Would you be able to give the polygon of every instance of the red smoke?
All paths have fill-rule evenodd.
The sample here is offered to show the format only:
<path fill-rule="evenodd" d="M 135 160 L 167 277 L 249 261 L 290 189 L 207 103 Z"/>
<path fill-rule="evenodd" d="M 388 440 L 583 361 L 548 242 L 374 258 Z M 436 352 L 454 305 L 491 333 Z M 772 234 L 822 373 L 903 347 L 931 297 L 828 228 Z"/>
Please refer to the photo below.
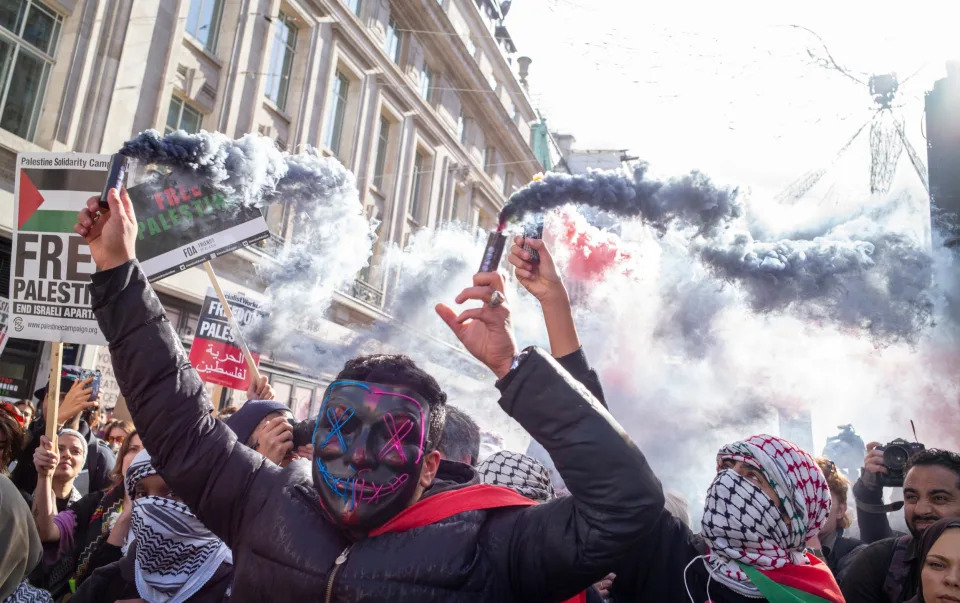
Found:
<path fill-rule="evenodd" d="M 563 210 L 559 216 L 562 227 L 559 234 L 570 254 L 564 275 L 580 281 L 591 281 L 603 279 L 607 271 L 624 264 L 631 256 L 620 247 L 620 239 L 614 234 L 590 225 L 580 214 L 570 210 Z"/>

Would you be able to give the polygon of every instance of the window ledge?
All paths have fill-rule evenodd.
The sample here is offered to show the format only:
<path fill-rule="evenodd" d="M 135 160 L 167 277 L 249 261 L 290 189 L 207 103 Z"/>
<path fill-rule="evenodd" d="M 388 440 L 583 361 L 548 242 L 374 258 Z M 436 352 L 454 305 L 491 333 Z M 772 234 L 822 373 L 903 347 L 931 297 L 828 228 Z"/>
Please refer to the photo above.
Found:
<path fill-rule="evenodd" d="M 218 57 L 210 51 L 190 34 L 185 32 L 183 37 L 184 43 L 203 55 L 217 66 L 217 67 L 222 69 L 224 64 L 223 60 Z"/>
<path fill-rule="evenodd" d="M 21 137 L 14 133 L 4 129 L 0 129 L 0 146 L 9 150 L 15 153 L 26 152 L 49 152 L 51 149 L 30 141 Z"/>
<path fill-rule="evenodd" d="M 386 196 L 385 192 L 381 190 L 381 188 L 376 186 L 375 184 L 371 183 L 369 187 L 370 192 L 379 200 L 386 201 Z"/>
<path fill-rule="evenodd" d="M 284 120 L 289 123 L 292 123 L 292 117 L 278 106 L 273 101 L 268 98 L 264 98 L 263 103 L 263 107 L 280 118 Z"/>

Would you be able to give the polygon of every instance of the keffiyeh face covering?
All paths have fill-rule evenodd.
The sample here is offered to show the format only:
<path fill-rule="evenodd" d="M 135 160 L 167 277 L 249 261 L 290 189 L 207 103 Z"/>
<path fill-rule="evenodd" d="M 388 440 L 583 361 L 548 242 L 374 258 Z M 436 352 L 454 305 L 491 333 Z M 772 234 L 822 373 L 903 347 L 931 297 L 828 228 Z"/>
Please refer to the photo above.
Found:
<path fill-rule="evenodd" d="M 826 480 L 811 456 L 790 442 L 772 436 L 760 435 L 722 447 L 718 455 L 718 466 L 727 460 L 742 461 L 761 471 L 776 492 L 778 501 L 774 501 L 758 487 L 731 469 L 720 469 L 708 492 L 702 523 L 702 534 L 710 548 L 706 561 L 712 577 L 735 591 L 748 596 L 758 592 L 737 563 L 741 563 L 762 570 L 780 569 L 789 564 L 809 564 L 804 550 L 807 539 L 819 532 L 829 513 L 831 499 Z"/>
<path fill-rule="evenodd" d="M 203 525 L 184 503 L 160 496 L 143 496 L 134 500 L 131 528 L 136 544 L 135 575 L 137 589 L 141 596 L 152 603 L 179 603 L 187 600 L 205 585 L 224 561 L 233 562 L 228 547 Z M 157 472 L 149 462 L 149 455 L 144 449 L 136 457 L 128 470 L 125 485 L 132 494 L 140 480 Z"/>

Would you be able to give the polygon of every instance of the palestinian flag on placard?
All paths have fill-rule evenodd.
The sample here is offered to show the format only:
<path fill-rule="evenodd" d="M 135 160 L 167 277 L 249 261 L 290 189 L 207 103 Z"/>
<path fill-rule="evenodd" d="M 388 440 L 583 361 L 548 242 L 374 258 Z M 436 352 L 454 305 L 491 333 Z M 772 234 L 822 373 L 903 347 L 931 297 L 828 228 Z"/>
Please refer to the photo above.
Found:
<path fill-rule="evenodd" d="M 744 564 L 738 564 L 754 585 L 770 603 L 844 603 L 845 600 L 833 575 L 825 563 L 808 554 L 810 565 L 788 565 L 780 569 L 768 571 L 760 570 Z"/>
<path fill-rule="evenodd" d="M 105 172 L 97 170 L 38 168 L 21 168 L 18 193 L 18 214 L 16 218 L 18 230 L 28 232 L 55 232 L 72 234 L 79 211 L 85 207 L 85 202 L 89 197 L 101 194 L 106 176 Z"/>

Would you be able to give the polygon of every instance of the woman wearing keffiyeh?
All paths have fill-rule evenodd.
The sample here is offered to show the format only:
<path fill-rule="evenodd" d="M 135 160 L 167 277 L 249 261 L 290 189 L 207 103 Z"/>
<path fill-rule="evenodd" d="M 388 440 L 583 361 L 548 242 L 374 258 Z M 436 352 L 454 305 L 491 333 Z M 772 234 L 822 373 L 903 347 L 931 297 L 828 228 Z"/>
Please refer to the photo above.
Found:
<path fill-rule="evenodd" d="M 149 603 L 176 603 L 202 601 L 223 601 L 228 599 L 233 570 L 231 552 L 223 542 L 214 536 L 174 494 L 152 466 L 148 451 L 142 450 L 127 469 L 125 486 L 134 503 L 131 525 L 131 542 L 124 558 L 98 570 L 80 587 L 72 601 L 76 603 L 134 598 L 141 598 Z"/>
<path fill-rule="evenodd" d="M 810 454 L 790 442 L 774 436 L 759 435 L 721 447 L 717 457 L 717 474 L 707 492 L 700 534 L 696 534 L 665 511 L 658 530 L 638 548 L 637 554 L 618 572 L 613 593 L 616 601 L 669 601 L 679 603 L 738 603 L 761 601 L 776 603 L 844 603 L 844 598 L 827 565 L 807 551 L 807 542 L 816 536 L 829 515 L 831 500 L 826 478 Z"/>

